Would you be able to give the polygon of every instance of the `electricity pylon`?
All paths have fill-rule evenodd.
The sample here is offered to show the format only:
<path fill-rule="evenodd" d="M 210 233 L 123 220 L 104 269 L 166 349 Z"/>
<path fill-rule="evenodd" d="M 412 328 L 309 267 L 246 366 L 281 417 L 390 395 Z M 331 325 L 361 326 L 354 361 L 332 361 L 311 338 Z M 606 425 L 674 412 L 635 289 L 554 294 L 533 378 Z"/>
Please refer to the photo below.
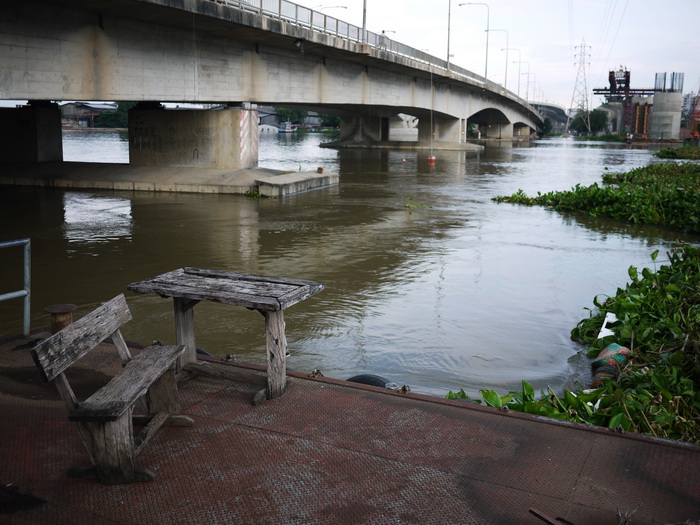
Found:
<path fill-rule="evenodd" d="M 588 94 L 586 78 L 586 69 L 587 59 L 591 55 L 585 51 L 591 46 L 585 46 L 585 39 L 582 39 L 582 45 L 575 48 L 579 50 L 575 57 L 578 57 L 578 70 L 574 90 L 567 120 L 566 129 L 568 132 L 574 108 L 578 110 L 577 114 L 580 115 L 587 130 L 590 134 L 590 118 L 588 104 Z"/>

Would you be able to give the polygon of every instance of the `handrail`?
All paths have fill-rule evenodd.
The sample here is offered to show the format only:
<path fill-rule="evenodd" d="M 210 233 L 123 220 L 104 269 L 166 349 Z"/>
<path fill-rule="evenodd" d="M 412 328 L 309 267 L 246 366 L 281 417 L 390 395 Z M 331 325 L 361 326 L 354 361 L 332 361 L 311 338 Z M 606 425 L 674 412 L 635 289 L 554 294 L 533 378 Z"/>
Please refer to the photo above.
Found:
<path fill-rule="evenodd" d="M 526 101 L 514 93 L 495 83 L 479 75 L 431 55 L 425 52 L 390 39 L 384 33 L 380 34 L 374 33 L 309 8 L 294 3 L 287 0 L 209 0 L 214 2 L 263 16 L 274 18 L 311 30 L 334 36 L 357 43 L 365 43 L 373 48 L 399 56 L 415 60 L 429 66 L 447 72 L 453 77 L 457 77 L 464 81 L 491 91 L 520 104 L 541 117 L 541 113 Z"/>
<path fill-rule="evenodd" d="M 31 240 L 27 238 L 12 241 L 0 242 L 0 248 L 5 248 L 17 246 L 24 246 L 24 288 L 21 290 L 0 294 L 0 301 L 3 301 L 20 297 L 24 298 L 23 334 L 28 337 L 30 330 L 30 309 L 31 287 L 30 262 L 31 262 Z"/>

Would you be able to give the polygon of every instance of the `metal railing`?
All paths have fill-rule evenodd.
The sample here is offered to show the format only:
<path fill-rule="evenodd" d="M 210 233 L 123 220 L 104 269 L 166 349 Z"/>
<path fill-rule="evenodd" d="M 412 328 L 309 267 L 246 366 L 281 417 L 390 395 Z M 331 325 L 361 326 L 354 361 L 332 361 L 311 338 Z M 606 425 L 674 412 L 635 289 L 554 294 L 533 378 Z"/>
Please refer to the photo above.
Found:
<path fill-rule="evenodd" d="M 0 242 L 0 248 L 6 248 L 18 246 L 24 246 L 24 288 L 16 291 L 3 294 L 0 295 L 0 301 L 23 297 L 24 301 L 23 330 L 23 335 L 28 336 L 30 332 L 30 310 L 31 288 L 31 274 L 30 270 L 31 262 L 31 239 L 19 239 L 19 240 Z"/>
<path fill-rule="evenodd" d="M 230 7 L 277 19 L 308 29 L 358 43 L 365 43 L 376 49 L 414 60 L 449 73 L 452 77 L 498 94 L 514 101 L 526 107 L 535 114 L 541 114 L 525 100 L 502 86 L 490 81 L 479 75 L 422 51 L 392 40 L 384 34 L 373 33 L 348 23 L 307 7 L 301 6 L 286 0 L 209 0 Z"/>

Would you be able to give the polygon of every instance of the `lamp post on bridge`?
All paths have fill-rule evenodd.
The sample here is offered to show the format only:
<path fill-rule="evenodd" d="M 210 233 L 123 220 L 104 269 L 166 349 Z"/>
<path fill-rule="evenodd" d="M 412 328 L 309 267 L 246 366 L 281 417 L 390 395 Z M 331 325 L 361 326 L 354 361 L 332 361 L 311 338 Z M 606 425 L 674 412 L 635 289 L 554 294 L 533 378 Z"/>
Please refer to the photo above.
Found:
<path fill-rule="evenodd" d="M 449 72 L 450 60 L 450 43 L 451 21 L 451 0 L 448 0 L 448 16 L 447 39 L 447 69 Z"/>
<path fill-rule="evenodd" d="M 363 44 L 367 43 L 366 28 L 366 14 L 367 0 L 363 0 L 363 8 L 362 29 L 362 42 Z"/>
<path fill-rule="evenodd" d="M 522 75 L 527 75 L 528 79 L 526 85 L 526 93 L 525 100 L 528 101 L 529 95 L 529 89 L 530 63 L 528 62 L 523 62 L 521 63 L 527 64 L 528 68 L 527 73 L 522 73 Z"/>
<path fill-rule="evenodd" d="M 517 51 L 518 53 L 518 58 L 517 63 L 519 64 L 518 75 L 518 82 L 517 95 L 519 98 L 520 94 L 520 73 L 521 65 L 520 67 L 521 57 L 521 50 L 518 48 L 509 48 L 510 50 Z M 515 63 L 516 61 L 512 62 Z M 504 50 L 503 48 L 502 51 Z"/>
<path fill-rule="evenodd" d="M 509 35 L 509 34 L 507 30 L 503 29 L 490 29 L 486 31 L 492 31 L 505 32 L 507 37 L 506 42 L 506 61 L 505 72 L 504 87 L 507 91 L 507 80 L 508 58 Z"/>
<path fill-rule="evenodd" d="M 489 22 L 490 12 L 488 4 L 479 2 L 475 3 L 471 2 L 461 3 L 460 2 L 459 6 L 470 5 L 481 5 L 485 6 L 487 10 L 486 31 L 486 45 L 485 66 L 484 79 L 488 80 L 487 76 L 488 66 L 488 58 L 489 36 Z"/>

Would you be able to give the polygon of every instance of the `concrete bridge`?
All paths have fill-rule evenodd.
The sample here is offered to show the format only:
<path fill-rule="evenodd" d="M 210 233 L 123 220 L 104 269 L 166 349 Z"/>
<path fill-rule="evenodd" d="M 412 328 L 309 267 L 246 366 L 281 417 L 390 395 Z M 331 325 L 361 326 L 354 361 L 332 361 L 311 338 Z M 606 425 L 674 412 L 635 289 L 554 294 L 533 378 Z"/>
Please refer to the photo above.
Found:
<path fill-rule="evenodd" d="M 419 118 L 417 147 L 465 148 L 468 125 L 477 124 L 482 138 L 528 137 L 543 122 L 537 110 L 512 93 L 478 75 L 397 42 L 285 0 L 24 0 L 4 7 L 0 23 L 0 99 L 30 100 L 26 107 L 0 110 L 0 161 L 62 161 L 60 111 L 51 101 L 78 100 L 140 102 L 129 114 L 130 163 L 138 165 L 184 166 L 240 169 L 257 166 L 257 104 L 304 108 L 341 116 L 340 143 L 356 145 L 390 145 L 389 119 L 401 113 Z M 161 108 L 167 102 L 219 104 L 220 110 L 173 111 Z"/>

